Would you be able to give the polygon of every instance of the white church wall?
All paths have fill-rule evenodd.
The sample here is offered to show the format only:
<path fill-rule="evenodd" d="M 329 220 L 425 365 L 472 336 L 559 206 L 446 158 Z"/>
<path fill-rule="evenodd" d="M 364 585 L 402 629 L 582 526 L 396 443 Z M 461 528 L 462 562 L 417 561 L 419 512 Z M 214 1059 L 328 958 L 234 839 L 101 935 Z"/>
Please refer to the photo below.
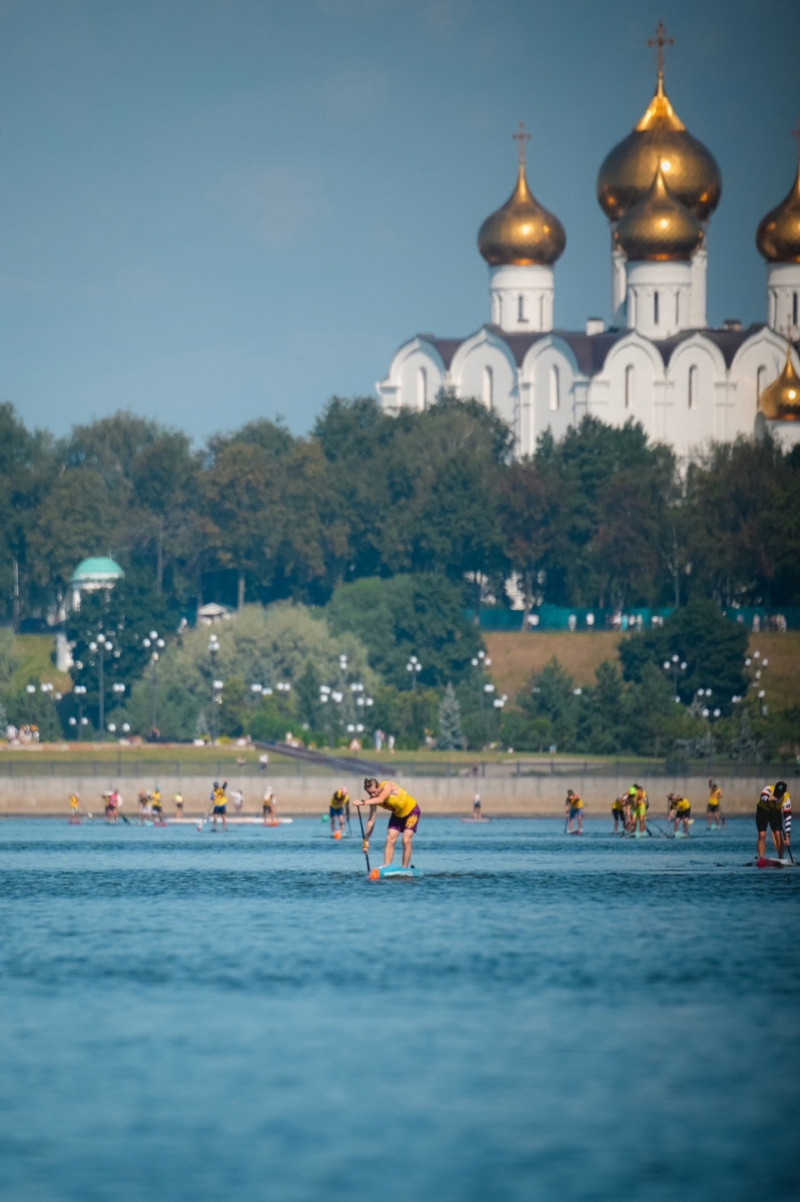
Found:
<path fill-rule="evenodd" d="M 577 364 L 568 345 L 554 335 L 534 343 L 525 357 L 520 372 L 521 393 L 527 408 L 526 448 L 522 453 L 532 453 L 541 434 L 549 429 L 559 440 L 575 422 L 575 383 L 579 374 Z"/>
<path fill-rule="evenodd" d="M 509 424 L 518 436 L 517 389 L 517 368 L 507 344 L 483 329 L 479 334 L 463 343 L 454 356 L 450 370 L 450 380 L 457 395 L 462 398 L 473 397 L 481 401 Z"/>
<path fill-rule="evenodd" d="M 406 408 L 421 411 L 434 402 L 446 382 L 446 373 L 441 358 L 433 346 L 420 338 L 402 346 L 393 359 L 387 378 L 376 386 L 383 407 L 390 411 Z"/>
<path fill-rule="evenodd" d="M 656 422 L 659 440 L 672 444 L 678 456 L 687 456 L 694 449 L 705 446 L 709 441 L 720 437 L 718 430 L 726 424 L 726 408 L 729 392 L 725 361 L 717 346 L 701 335 L 696 335 L 681 343 L 672 354 L 666 372 L 667 386 L 660 417 Z"/>
<path fill-rule="evenodd" d="M 630 419 L 639 422 L 651 438 L 658 437 L 656 430 L 656 402 L 663 398 L 665 390 L 665 369 L 660 353 L 654 345 L 635 333 L 631 333 L 614 345 L 608 355 L 601 371 L 589 383 L 588 412 L 607 424 L 620 426 Z"/>
<path fill-rule="evenodd" d="M 740 346 L 732 362 L 728 373 L 730 384 L 729 392 L 730 400 L 727 432 L 719 434 L 718 437 L 732 439 L 738 434 L 752 434 L 758 410 L 758 397 L 765 387 L 778 377 L 785 363 L 786 341 L 768 327 L 764 327 Z"/>

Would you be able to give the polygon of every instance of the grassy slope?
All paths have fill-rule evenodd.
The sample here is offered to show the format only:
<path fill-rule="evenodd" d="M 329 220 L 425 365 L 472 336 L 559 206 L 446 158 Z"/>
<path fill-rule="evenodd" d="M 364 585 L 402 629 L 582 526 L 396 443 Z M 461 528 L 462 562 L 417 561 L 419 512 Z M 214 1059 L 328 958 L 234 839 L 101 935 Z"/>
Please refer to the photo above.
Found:
<path fill-rule="evenodd" d="M 616 660 L 623 635 L 609 632 L 552 632 L 498 632 L 484 634 L 484 640 L 492 660 L 491 674 L 499 689 L 513 699 L 527 684 L 533 674 L 540 671 L 555 656 L 579 686 L 593 684 L 597 666 L 606 659 Z M 757 650 L 770 661 L 761 682 L 767 693 L 767 700 L 774 711 L 800 705 L 800 632 L 790 632 L 785 634 L 761 634 L 750 637 L 750 654 Z"/>

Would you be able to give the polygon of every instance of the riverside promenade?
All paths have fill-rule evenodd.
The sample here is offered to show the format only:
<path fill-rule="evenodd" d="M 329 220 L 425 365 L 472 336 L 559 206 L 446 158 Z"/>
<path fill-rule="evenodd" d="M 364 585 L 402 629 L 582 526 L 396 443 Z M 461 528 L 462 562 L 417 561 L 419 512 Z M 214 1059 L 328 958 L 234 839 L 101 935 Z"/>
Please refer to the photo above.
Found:
<path fill-rule="evenodd" d="M 695 819 L 705 815 L 708 792 L 708 775 L 679 776 L 636 774 L 600 774 L 578 770 L 551 775 L 434 776 L 393 770 L 391 763 L 379 775 L 399 780 L 419 802 L 425 816 L 471 815 L 474 795 L 478 790 L 486 817 L 552 817 L 562 815 L 567 787 L 575 790 L 584 800 L 587 817 L 610 816 L 611 802 L 637 781 L 647 790 L 653 818 L 666 814 L 668 792 L 678 793 L 691 799 Z M 138 791 L 160 787 L 167 819 L 174 813 L 174 794 L 182 793 L 187 818 L 207 812 L 213 775 L 208 772 L 154 772 L 144 768 L 138 777 L 133 765 L 126 765 L 125 773 L 115 774 L 111 765 L 103 765 L 90 772 L 78 764 L 74 773 L 62 768 L 52 775 L 22 773 L 0 776 L 0 817 L 48 817 L 68 814 L 70 793 L 78 793 L 85 811 L 102 814 L 103 792 L 117 786 L 123 798 L 123 812 L 129 817 L 136 815 Z M 274 790 L 279 813 L 284 816 L 317 816 L 326 811 L 333 790 L 343 784 L 354 798 L 362 795 L 362 774 L 342 772 L 296 774 L 270 771 L 259 776 L 233 770 L 218 773 L 228 776 L 229 813 L 233 813 L 231 791 L 240 789 L 244 796 L 244 815 L 259 815 L 266 786 Z M 765 767 L 761 775 L 716 775 L 723 792 L 723 812 L 728 816 L 752 814 L 762 785 L 783 775 L 792 790 L 793 779 L 785 770 Z"/>

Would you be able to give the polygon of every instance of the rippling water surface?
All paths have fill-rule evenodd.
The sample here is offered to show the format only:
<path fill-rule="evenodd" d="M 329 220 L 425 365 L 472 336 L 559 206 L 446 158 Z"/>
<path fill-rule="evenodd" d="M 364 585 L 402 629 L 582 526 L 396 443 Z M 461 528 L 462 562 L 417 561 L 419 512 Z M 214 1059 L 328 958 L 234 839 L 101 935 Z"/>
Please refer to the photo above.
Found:
<path fill-rule="evenodd" d="M 690 840 L 615 840 L 604 821 L 589 822 L 583 839 L 565 838 L 561 821 L 497 821 L 483 827 L 425 818 L 414 853 L 424 879 L 368 883 L 359 839 L 331 841 L 321 821 L 303 820 L 279 829 L 244 827 L 215 835 L 188 825 L 163 828 L 7 820 L 0 825 L 0 1055 L 0 1198 L 23 1202 L 171 1202 L 175 1200 L 430 1200 L 724 1199 L 795 1198 L 799 1192 L 792 1132 L 798 1108 L 799 872 L 745 868 L 754 850 L 754 823 L 737 821 L 712 836 L 697 822 Z"/>

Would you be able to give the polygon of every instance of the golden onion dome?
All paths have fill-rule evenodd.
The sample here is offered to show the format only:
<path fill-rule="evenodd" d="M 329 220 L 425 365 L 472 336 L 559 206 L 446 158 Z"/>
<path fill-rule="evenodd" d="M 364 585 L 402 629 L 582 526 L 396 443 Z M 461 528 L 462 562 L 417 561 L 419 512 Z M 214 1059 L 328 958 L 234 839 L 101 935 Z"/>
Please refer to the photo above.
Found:
<path fill-rule="evenodd" d="M 610 221 L 618 221 L 646 196 L 658 165 L 662 170 L 674 196 L 703 222 L 709 218 L 719 203 L 722 185 L 720 168 L 711 152 L 688 132 L 673 108 L 664 90 L 663 70 L 659 70 L 655 94 L 645 113 L 632 132 L 609 152 L 599 170 L 597 182 L 597 199 Z"/>
<path fill-rule="evenodd" d="M 766 419 L 774 421 L 800 421 L 800 380 L 794 367 L 791 351 L 791 343 L 788 342 L 786 363 L 781 373 L 775 381 L 764 389 L 759 398 L 759 409 Z"/>
<path fill-rule="evenodd" d="M 765 216 L 760 223 L 756 235 L 756 244 L 760 253 L 770 262 L 800 262 L 800 162 L 793 186 L 788 194 L 780 204 Z"/>
<path fill-rule="evenodd" d="M 565 230 L 558 218 L 539 203 L 531 192 L 526 178 L 524 153 L 521 148 L 517 184 L 509 200 L 482 223 L 478 235 L 478 245 L 480 253 L 490 266 L 509 265 L 553 265 L 562 253 L 566 244 Z M 529 135 L 522 133 L 513 135 L 521 140 Z"/>
<path fill-rule="evenodd" d="M 703 241 L 703 228 L 696 216 L 674 196 L 665 181 L 662 169 L 659 164 L 647 195 L 621 219 L 615 233 L 615 240 L 629 260 L 668 261 L 687 261 Z"/>

